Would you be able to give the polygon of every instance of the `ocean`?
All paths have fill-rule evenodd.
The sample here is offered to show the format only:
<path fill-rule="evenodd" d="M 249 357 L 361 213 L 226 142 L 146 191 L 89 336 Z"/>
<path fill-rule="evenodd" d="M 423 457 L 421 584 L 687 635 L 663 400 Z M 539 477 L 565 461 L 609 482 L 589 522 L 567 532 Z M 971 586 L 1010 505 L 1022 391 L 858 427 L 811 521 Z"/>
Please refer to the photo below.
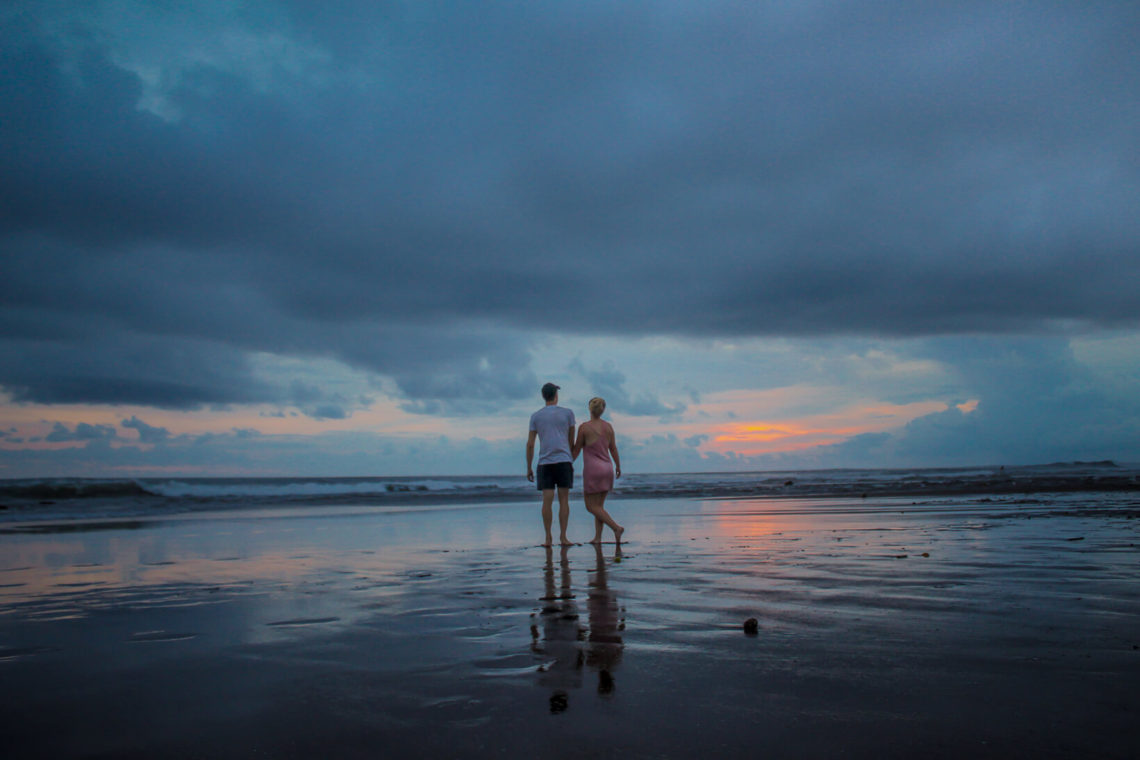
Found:
<path fill-rule="evenodd" d="M 49 478 L 0 480 L 0 522 L 57 521 L 172 515 L 208 511 L 276 509 L 289 506 L 394 509 L 450 507 L 460 504 L 522 501 L 536 498 L 534 486 L 519 475 L 490 476 L 298 477 L 253 478 L 175 477 L 123 478 Z M 628 474 L 618 481 L 612 498 L 703 498 L 914 497 L 981 493 L 1004 494 L 1085 491 L 1127 491 L 1140 489 L 1140 466 L 1107 461 L 1056 463 L 1047 465 L 904 469 L 844 469 L 793 471 Z"/>

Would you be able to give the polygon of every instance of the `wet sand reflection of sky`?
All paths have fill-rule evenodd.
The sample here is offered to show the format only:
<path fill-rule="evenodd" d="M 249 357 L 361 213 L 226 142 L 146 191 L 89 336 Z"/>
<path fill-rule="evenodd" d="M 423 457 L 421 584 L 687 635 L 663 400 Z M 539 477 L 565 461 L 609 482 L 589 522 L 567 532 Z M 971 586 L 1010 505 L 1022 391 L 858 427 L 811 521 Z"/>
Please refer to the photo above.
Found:
<path fill-rule="evenodd" d="M 537 504 L 423 516 L 180 521 L 134 529 L 0 535 L 0 665 L 10 692 L 2 704 L 11 716 L 67 713 L 69 721 L 90 714 L 92 693 L 111 705 L 130 698 L 131 674 L 148 673 L 163 687 L 132 707 L 152 718 L 173 719 L 186 692 L 227 731 L 243 731 L 242 720 L 216 696 L 241 693 L 250 714 L 275 717 L 290 742 L 293 716 L 304 710 L 329 729 L 397 731 L 414 743 L 502 725 L 505 739 L 577 734 L 584 724 L 613 730 L 628 717 L 667 733 L 678 694 L 694 694 L 694 720 L 751 722 L 758 687 L 776 722 L 803 718 L 802 706 L 829 709 L 833 691 L 803 692 L 806 681 L 847 688 L 888 681 L 876 698 L 879 710 L 908 717 L 914 697 L 931 696 L 909 675 L 927 668 L 968 698 L 980 684 L 1000 688 L 1018 674 L 1018 697 L 1036 696 L 1040 675 L 1074 678 L 1082 703 L 1104 684 L 1084 672 L 1117 673 L 1134 664 L 1137 581 L 1131 521 L 1081 515 L 1085 497 L 1026 506 L 1025 516 L 1001 517 L 1019 505 L 950 501 L 913 508 L 900 502 L 865 504 L 860 500 L 797 503 L 616 499 L 613 508 L 635 537 L 627 545 L 543 550 Z M 101 727 L 74 737 L 91 751 L 110 734 Z M 750 617 L 759 620 L 758 636 L 745 636 L 740 625 Z M 45 746 L 52 739 L 23 731 L 28 746 Z M 1067 516 L 1036 520 L 1056 503 Z M 571 524 L 588 535 L 591 527 L 580 514 Z"/>
<path fill-rule="evenodd" d="M 552 715 L 570 710 L 573 692 L 583 686 L 583 671 L 589 671 L 597 675 L 596 692 L 607 698 L 615 693 L 615 672 L 622 655 L 625 620 L 615 592 L 609 585 L 607 561 L 601 545 L 592 546 L 593 562 L 580 565 L 579 573 L 587 575 L 585 586 L 575 585 L 568 546 L 560 548 L 556 562 L 553 549 L 548 548 L 543 573 L 543 593 L 540 612 L 532 616 L 531 633 L 532 637 L 531 650 L 539 659 L 538 684 L 549 696 L 549 708 Z M 610 563 L 621 563 L 622 548 L 614 547 Z M 586 620 L 582 619 L 579 599 L 583 591 L 586 597 Z"/>

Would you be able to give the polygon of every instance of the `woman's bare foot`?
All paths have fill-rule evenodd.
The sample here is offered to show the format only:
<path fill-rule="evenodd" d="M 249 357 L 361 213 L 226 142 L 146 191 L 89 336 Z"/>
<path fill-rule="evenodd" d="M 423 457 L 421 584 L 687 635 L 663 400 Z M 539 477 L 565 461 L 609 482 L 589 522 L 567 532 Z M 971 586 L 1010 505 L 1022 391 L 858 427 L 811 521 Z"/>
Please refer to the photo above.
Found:
<path fill-rule="evenodd" d="M 600 545 L 602 542 L 602 538 L 603 537 L 599 536 L 588 542 L 592 545 Z"/>
<path fill-rule="evenodd" d="M 560 541 L 560 545 L 564 547 L 572 546 L 575 544 L 567 538 L 562 538 Z"/>
<path fill-rule="evenodd" d="M 614 530 L 615 539 L 615 543 L 621 544 L 622 535 L 624 534 L 625 528 L 620 526 Z"/>

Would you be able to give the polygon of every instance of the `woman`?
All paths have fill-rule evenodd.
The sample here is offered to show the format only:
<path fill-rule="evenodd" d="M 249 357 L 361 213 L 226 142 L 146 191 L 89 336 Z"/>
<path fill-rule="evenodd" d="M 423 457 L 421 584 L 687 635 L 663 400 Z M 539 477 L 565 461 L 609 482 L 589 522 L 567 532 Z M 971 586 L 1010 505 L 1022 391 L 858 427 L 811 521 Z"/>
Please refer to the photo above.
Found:
<path fill-rule="evenodd" d="M 612 425 L 600 418 L 606 407 L 604 399 L 596 397 L 589 401 L 590 420 L 579 426 L 576 441 L 573 447 L 572 455 L 575 461 L 580 451 L 584 453 L 583 477 L 583 489 L 586 509 L 595 517 L 596 535 L 590 543 L 601 544 L 603 526 L 608 526 L 614 531 L 615 543 L 620 543 L 624 528 L 616 523 L 603 507 L 606 496 L 612 489 L 614 478 L 621 476 L 620 460 Z"/>

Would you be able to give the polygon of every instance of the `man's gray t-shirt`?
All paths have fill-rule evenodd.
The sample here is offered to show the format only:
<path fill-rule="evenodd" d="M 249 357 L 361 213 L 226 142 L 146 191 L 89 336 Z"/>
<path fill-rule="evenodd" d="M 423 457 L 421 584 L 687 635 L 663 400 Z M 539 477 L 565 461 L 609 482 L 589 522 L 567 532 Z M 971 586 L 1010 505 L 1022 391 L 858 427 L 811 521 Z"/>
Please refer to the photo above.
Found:
<path fill-rule="evenodd" d="M 575 425 L 575 419 L 571 410 L 555 405 L 550 405 L 539 410 L 530 417 L 529 430 L 537 432 L 540 442 L 538 465 L 572 461 L 568 438 L 570 432 Z"/>

